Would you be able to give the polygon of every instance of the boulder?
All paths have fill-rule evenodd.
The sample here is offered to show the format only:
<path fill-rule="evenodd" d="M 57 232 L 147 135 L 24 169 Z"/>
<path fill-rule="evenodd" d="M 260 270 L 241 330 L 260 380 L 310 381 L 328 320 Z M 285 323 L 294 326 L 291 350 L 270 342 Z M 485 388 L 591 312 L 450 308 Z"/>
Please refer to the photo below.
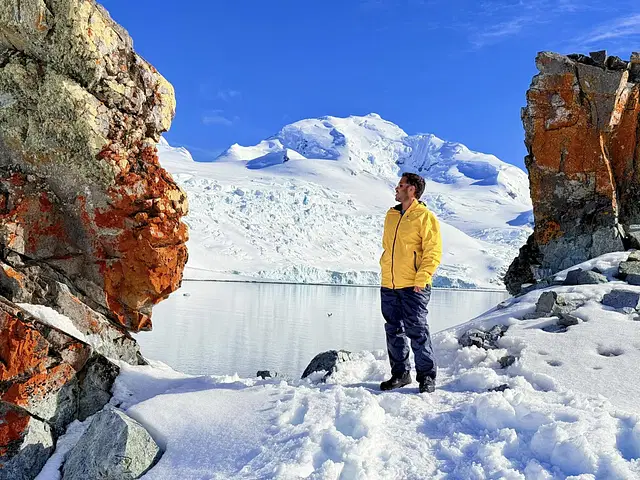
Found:
<path fill-rule="evenodd" d="M 640 172 L 636 171 L 636 153 L 640 148 L 639 126 L 640 106 L 640 76 L 634 72 L 640 69 L 640 57 L 636 56 L 627 64 L 610 57 L 603 61 L 606 51 L 592 53 L 591 57 L 580 55 L 565 56 L 549 52 L 541 52 L 535 61 L 540 74 L 535 76 L 527 94 L 527 106 L 523 109 L 522 118 L 525 130 L 525 142 L 528 152 L 525 162 L 529 175 L 535 225 L 534 232 L 509 269 L 505 282 L 511 294 L 518 294 L 521 284 L 532 283 L 528 266 L 557 272 L 603 254 L 640 246 Z"/>
<path fill-rule="evenodd" d="M 338 369 L 339 364 L 351 360 L 351 353 L 344 350 L 331 350 L 319 354 L 314 357 L 304 371 L 301 378 L 305 378 L 313 373 L 322 371 L 327 372 L 323 379 L 327 378 Z"/>
<path fill-rule="evenodd" d="M 7 0 L 0 8 L 0 223 L 0 242 L 8 252 L 19 255 L 24 264 L 48 265 L 65 276 L 65 282 L 100 307 L 110 320 L 130 331 L 150 330 L 151 307 L 179 287 L 186 258 L 187 227 L 179 220 L 187 211 L 186 196 L 159 163 L 154 145 L 169 127 L 175 111 L 174 89 L 153 67 L 134 52 L 129 35 L 111 19 L 107 11 L 93 1 L 69 0 L 46 2 L 39 0 Z"/>
<path fill-rule="evenodd" d="M 542 316 L 559 316 L 563 314 L 567 314 L 573 311 L 582 305 L 583 301 L 576 299 L 576 298 L 566 294 L 562 294 L 554 291 L 549 291 L 541 294 L 536 304 L 536 313 Z"/>
<path fill-rule="evenodd" d="M 632 291 L 616 289 L 604 295 L 601 304 L 620 310 L 626 307 L 637 310 L 640 305 L 640 293 Z"/>
<path fill-rule="evenodd" d="M 110 479 L 125 480 L 139 478 L 159 460 L 161 452 L 157 444 L 140 424 L 126 415 L 122 411 L 108 407 L 95 415 L 89 426 L 76 445 L 71 449 L 63 466 L 62 480 Z"/>
<path fill-rule="evenodd" d="M 179 287 L 187 255 L 187 227 L 181 220 L 188 210 L 186 196 L 159 163 L 155 146 L 169 127 L 176 109 L 173 88 L 151 65 L 135 53 L 129 34 L 112 20 L 106 10 L 93 0 L 6 0 L 0 4 L 0 430 L 0 478 L 33 478 L 70 422 L 96 413 L 111 399 L 111 386 L 119 371 L 116 360 L 138 365 L 145 362 L 131 333 L 151 329 L 151 308 Z M 53 309 L 74 327 L 61 330 L 45 318 Z"/>
<path fill-rule="evenodd" d="M 584 271 L 581 269 L 577 269 L 569 271 L 564 282 L 564 285 L 580 285 L 595 284 L 608 283 L 607 277 L 598 272 L 591 270 Z"/>
<path fill-rule="evenodd" d="M 636 261 L 626 261 L 620 263 L 618 269 L 618 277 L 621 279 L 626 280 L 629 275 L 633 275 L 637 276 L 640 275 L 640 262 Z"/>

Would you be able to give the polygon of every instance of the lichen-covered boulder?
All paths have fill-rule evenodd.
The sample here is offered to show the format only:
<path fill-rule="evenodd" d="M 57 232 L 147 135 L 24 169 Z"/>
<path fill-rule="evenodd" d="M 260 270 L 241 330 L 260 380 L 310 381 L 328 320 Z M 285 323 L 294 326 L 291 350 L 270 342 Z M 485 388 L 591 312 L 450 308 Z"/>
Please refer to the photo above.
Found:
<path fill-rule="evenodd" d="M 154 68 L 134 52 L 131 39 L 98 4 L 89 0 L 8 0 L 0 6 L 0 243 L 23 258 L 43 262 L 64 273 L 76 288 L 108 311 L 109 318 L 134 331 L 150 329 L 151 307 L 178 287 L 187 257 L 186 249 L 187 229 L 180 219 L 187 211 L 186 196 L 159 164 L 155 147 L 161 133 L 169 128 L 176 106 L 172 87 Z"/>
<path fill-rule="evenodd" d="M 512 264 L 505 282 L 511 294 L 519 293 L 522 283 L 531 283 L 530 268 L 539 268 L 554 273 L 606 253 L 640 246 L 640 185 L 637 168 L 637 154 L 640 144 L 638 133 L 640 110 L 640 55 L 633 54 L 630 62 L 619 61 L 603 52 L 594 52 L 592 57 L 577 55 L 566 56 L 542 51 L 535 61 L 540 73 L 534 77 L 527 95 L 527 105 L 522 114 L 528 153 L 525 163 L 529 173 L 535 228 L 527 247 Z"/>

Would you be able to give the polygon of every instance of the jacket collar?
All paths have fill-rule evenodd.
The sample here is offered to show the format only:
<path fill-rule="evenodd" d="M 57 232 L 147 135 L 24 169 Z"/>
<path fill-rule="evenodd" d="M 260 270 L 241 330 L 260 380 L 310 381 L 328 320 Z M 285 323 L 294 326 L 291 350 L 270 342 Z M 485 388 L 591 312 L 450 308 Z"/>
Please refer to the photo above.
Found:
<path fill-rule="evenodd" d="M 410 206 L 405 212 L 405 214 L 415 209 L 419 205 L 425 206 L 427 205 L 423 202 L 418 200 L 414 200 Z M 402 204 L 397 204 L 396 206 L 392 207 L 391 211 L 392 210 L 396 210 L 397 212 L 402 213 Z"/>

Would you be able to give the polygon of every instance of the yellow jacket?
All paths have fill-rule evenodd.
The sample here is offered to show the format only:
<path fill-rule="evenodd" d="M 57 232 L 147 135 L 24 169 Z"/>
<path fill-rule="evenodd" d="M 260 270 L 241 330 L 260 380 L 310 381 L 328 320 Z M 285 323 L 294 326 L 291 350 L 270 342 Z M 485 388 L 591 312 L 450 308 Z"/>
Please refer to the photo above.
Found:
<path fill-rule="evenodd" d="M 384 251 L 380 260 L 382 275 L 382 287 L 397 289 L 416 286 L 423 288 L 427 285 L 431 285 L 433 276 L 441 260 L 442 252 L 442 242 L 438 220 L 423 202 L 414 201 L 402 216 L 399 205 L 390 209 L 387 214 L 385 220 L 383 238 L 383 245 Z"/>

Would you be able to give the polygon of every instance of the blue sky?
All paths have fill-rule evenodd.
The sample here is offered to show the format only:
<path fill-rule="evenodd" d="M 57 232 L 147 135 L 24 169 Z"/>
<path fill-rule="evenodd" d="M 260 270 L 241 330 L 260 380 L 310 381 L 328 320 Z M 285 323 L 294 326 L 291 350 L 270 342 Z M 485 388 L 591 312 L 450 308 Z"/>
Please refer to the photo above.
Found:
<path fill-rule="evenodd" d="M 377 113 L 411 133 L 432 133 L 444 139 L 463 143 L 473 150 L 495 154 L 503 160 L 523 167 L 524 146 L 520 113 L 531 78 L 536 72 L 534 60 L 537 51 L 550 50 L 566 53 L 603 49 L 627 59 L 633 50 L 640 50 L 640 6 L 637 1 L 567 0 L 498 1 L 466 0 L 193 0 L 186 2 L 163 0 L 101 0 L 114 19 L 130 31 L 137 51 L 154 65 L 175 86 L 178 104 L 177 114 L 170 132 L 165 135 L 170 144 L 187 146 L 198 161 L 210 160 L 231 144 L 251 145 L 278 131 L 284 125 L 300 119 L 326 115 L 343 116 Z"/>

